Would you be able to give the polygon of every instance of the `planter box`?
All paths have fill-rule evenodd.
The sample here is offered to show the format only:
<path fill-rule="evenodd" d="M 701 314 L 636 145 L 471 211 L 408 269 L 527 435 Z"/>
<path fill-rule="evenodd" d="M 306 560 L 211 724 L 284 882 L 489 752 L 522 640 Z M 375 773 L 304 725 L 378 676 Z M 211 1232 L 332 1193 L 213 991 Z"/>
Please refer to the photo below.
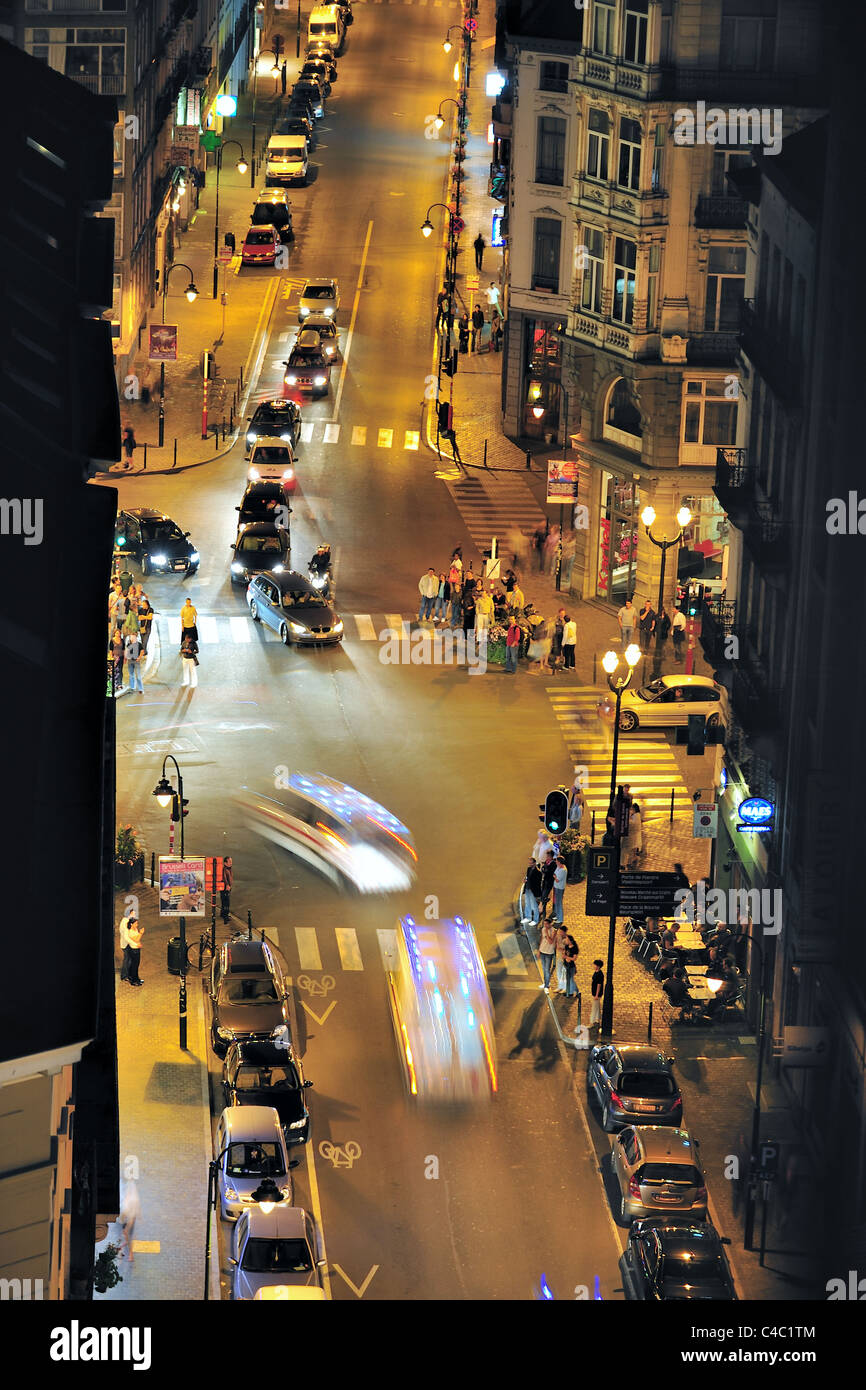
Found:
<path fill-rule="evenodd" d="M 580 850 L 565 851 L 563 856 L 566 861 L 568 883 L 577 883 L 582 881 L 584 877 L 583 868 L 583 854 Z"/>
<path fill-rule="evenodd" d="M 143 881 L 144 875 L 144 856 L 142 855 L 132 864 L 114 862 L 114 885 L 117 890 L 128 890 L 134 883 Z"/>

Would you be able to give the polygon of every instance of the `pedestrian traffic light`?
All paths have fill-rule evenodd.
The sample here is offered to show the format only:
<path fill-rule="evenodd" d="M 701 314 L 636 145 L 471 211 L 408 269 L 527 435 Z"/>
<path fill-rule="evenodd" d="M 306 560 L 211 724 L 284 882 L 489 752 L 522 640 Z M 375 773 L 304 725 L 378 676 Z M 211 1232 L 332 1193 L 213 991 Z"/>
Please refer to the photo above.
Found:
<path fill-rule="evenodd" d="M 693 618 L 698 616 L 701 607 L 703 596 L 703 586 L 696 583 L 690 583 L 687 588 L 686 605 L 686 613 L 688 617 Z"/>
<path fill-rule="evenodd" d="M 182 813 L 184 817 L 189 814 L 188 809 L 189 799 L 185 798 L 181 799 L 177 793 L 173 793 L 172 802 L 171 820 L 177 823 L 181 818 L 181 804 L 182 806 Z"/>
<path fill-rule="evenodd" d="M 452 423 L 452 409 L 450 403 L 446 401 L 441 401 L 438 406 L 438 424 L 439 432 L 446 435 L 450 431 Z"/>
<path fill-rule="evenodd" d="M 458 355 L 456 350 L 454 350 L 443 359 L 443 371 L 446 376 L 451 377 L 456 376 Z"/>
<path fill-rule="evenodd" d="M 211 350 L 206 350 L 202 353 L 201 364 L 202 380 L 212 380 L 216 375 L 215 355 Z"/>
<path fill-rule="evenodd" d="M 551 834 L 561 835 L 567 827 L 568 805 L 568 796 L 563 790 L 554 790 L 547 794 L 543 809 L 544 813 L 543 817 L 545 827 Z"/>

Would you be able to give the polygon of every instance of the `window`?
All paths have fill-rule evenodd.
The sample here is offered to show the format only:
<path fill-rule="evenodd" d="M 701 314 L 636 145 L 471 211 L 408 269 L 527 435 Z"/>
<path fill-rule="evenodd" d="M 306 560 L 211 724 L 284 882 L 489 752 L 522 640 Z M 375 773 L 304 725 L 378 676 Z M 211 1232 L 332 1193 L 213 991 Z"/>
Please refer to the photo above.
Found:
<path fill-rule="evenodd" d="M 589 109 L 589 130 L 586 173 L 589 177 L 606 181 L 608 177 L 608 172 L 610 137 L 610 120 L 607 114 L 597 109 Z"/>
<path fill-rule="evenodd" d="M 557 92 L 567 92 L 569 69 L 568 64 L 562 62 L 542 61 L 540 67 L 539 90 Z"/>
<path fill-rule="evenodd" d="M 559 278 L 561 235 L 561 223 L 557 218 L 535 218 L 534 235 L 534 252 L 532 288 L 547 290 L 556 294 L 559 290 Z"/>
<path fill-rule="evenodd" d="M 62 28 L 58 29 L 29 29 L 25 31 L 25 47 L 30 54 L 99 95 L 121 95 L 125 90 L 125 34 L 123 29 L 94 28 Z"/>
<path fill-rule="evenodd" d="M 716 149 L 713 153 L 712 179 L 711 192 L 712 196 L 736 196 L 735 192 L 728 183 L 728 173 L 741 169 L 750 168 L 753 164 L 752 155 L 720 149 Z"/>
<path fill-rule="evenodd" d="M 653 192 L 660 192 L 663 186 L 663 163 L 665 139 L 665 124 L 659 123 L 655 128 L 651 182 L 651 188 Z"/>
<path fill-rule="evenodd" d="M 640 182 L 641 140 L 641 130 L 638 121 L 622 117 L 620 126 L 618 184 L 622 187 L 638 190 Z"/>
<path fill-rule="evenodd" d="M 539 117 L 538 124 L 535 182 L 562 187 L 564 180 L 566 124 L 565 118 L 547 117 Z"/>
<path fill-rule="evenodd" d="M 624 378 L 620 378 L 613 386 L 608 399 L 607 418 L 606 423 L 617 430 L 633 436 L 639 440 L 642 436 L 642 431 L 639 411 L 629 384 Z"/>
<path fill-rule="evenodd" d="M 742 302 L 745 279 L 746 248 L 742 246 L 710 247 L 708 263 L 706 303 L 704 321 L 704 329 L 711 331 L 735 331 L 739 325 L 740 306 Z"/>
<path fill-rule="evenodd" d="M 658 327 L 658 289 L 661 249 L 660 245 L 656 243 L 650 245 L 648 266 L 647 291 L 646 330 L 650 331 Z"/>
<path fill-rule="evenodd" d="M 611 317 L 613 321 L 626 325 L 633 324 L 634 312 L 636 252 L 636 244 L 618 237 L 614 240 L 614 285 Z"/>
<path fill-rule="evenodd" d="M 602 310 L 604 239 L 602 230 L 585 227 L 583 231 L 585 240 L 584 265 L 581 292 L 581 307 L 591 313 L 600 314 Z"/>
<path fill-rule="evenodd" d="M 685 383 L 686 397 L 685 401 L 683 442 L 718 447 L 729 447 L 735 444 L 736 437 L 737 401 L 725 398 L 725 381 L 699 381 L 692 380 Z"/>
<path fill-rule="evenodd" d="M 605 56 L 612 56 L 614 52 L 615 6 L 607 0 L 596 0 L 593 9 L 593 35 L 592 46 L 595 53 Z"/>
<path fill-rule="evenodd" d="M 721 18 L 721 51 L 725 58 L 725 66 L 730 70 L 756 71 L 760 70 L 770 72 L 774 71 L 775 41 L 775 19 L 771 17 L 750 17 L 737 16 Z"/>
<path fill-rule="evenodd" d="M 648 0 L 627 0 L 625 12 L 625 21 L 623 55 L 624 62 L 642 65 L 646 62 L 647 33 L 648 29 Z"/>
<path fill-rule="evenodd" d="M 560 340 L 558 332 L 558 324 L 547 320 L 526 319 L 526 353 L 527 369 L 533 376 L 557 376 L 560 362 Z"/>

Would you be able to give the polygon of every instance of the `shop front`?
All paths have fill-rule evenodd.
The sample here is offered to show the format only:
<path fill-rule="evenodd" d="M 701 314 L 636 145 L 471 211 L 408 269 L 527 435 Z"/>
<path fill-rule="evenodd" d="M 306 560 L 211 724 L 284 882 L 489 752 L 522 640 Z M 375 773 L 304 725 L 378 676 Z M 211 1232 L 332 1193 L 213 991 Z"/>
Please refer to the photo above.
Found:
<path fill-rule="evenodd" d="M 628 479 L 601 469 L 601 503 L 598 536 L 596 596 L 606 600 L 618 608 L 635 590 L 640 518 L 641 506 L 640 486 L 635 479 Z"/>

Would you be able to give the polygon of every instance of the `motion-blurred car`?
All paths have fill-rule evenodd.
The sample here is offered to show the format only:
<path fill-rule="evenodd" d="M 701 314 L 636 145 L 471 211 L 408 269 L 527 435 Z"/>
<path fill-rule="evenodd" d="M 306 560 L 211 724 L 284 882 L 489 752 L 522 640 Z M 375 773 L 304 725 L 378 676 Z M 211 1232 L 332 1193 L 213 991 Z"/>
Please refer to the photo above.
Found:
<path fill-rule="evenodd" d="M 736 1301 L 737 1295 L 724 1247 L 730 1240 L 720 1236 L 711 1223 L 679 1218 L 659 1216 L 637 1220 L 631 1226 L 627 1248 L 620 1262 L 626 1298 L 631 1301 L 690 1301 L 695 1300 Z"/>
<path fill-rule="evenodd" d="M 258 1291 L 272 1286 L 321 1288 L 321 1270 L 325 1263 L 317 1254 L 318 1245 L 312 1220 L 304 1209 L 280 1203 L 267 1212 L 256 1204 L 243 1212 L 232 1232 L 229 1262 L 232 1269 L 231 1297 L 237 1300 L 252 1300 Z"/>
<path fill-rule="evenodd" d="M 223 1058 L 230 1043 L 239 1040 L 272 1040 L 276 1037 L 290 1041 L 288 986 L 282 964 L 273 946 L 262 940 L 234 939 L 222 945 L 212 964 L 209 994 L 212 1008 L 211 1043 L 216 1054 Z"/>
<path fill-rule="evenodd" d="M 162 512 L 149 508 L 131 508 L 119 512 L 115 528 L 115 549 L 137 561 L 143 577 L 154 572 L 166 573 L 170 571 L 194 574 L 199 567 L 200 554 L 188 539 L 190 532 L 183 532 L 173 520 Z"/>
<path fill-rule="evenodd" d="M 231 549 L 230 575 L 232 584 L 247 583 L 253 575 L 264 573 L 278 575 L 291 567 L 289 531 L 285 528 L 268 522 L 258 522 L 244 526 Z"/>
<path fill-rule="evenodd" d="M 327 395 L 329 390 L 331 363 L 331 359 L 325 354 L 319 332 L 312 329 L 305 329 L 300 332 L 285 364 L 284 389 L 310 393 L 314 397 Z"/>
<path fill-rule="evenodd" d="M 250 226 L 245 236 L 241 250 L 241 265 L 265 264 L 273 266 L 282 240 L 274 224 Z"/>
<path fill-rule="evenodd" d="M 345 883 L 363 893 L 403 891 L 411 886 L 416 872 L 417 856 L 410 830 L 389 810 L 355 789 L 324 774 L 291 773 L 279 800 L 244 789 L 236 798 L 249 826 L 263 836 L 303 859 L 339 885 Z"/>
<path fill-rule="evenodd" d="M 619 1189 L 619 1218 L 626 1225 L 636 1218 L 652 1216 L 664 1212 L 685 1213 L 703 1222 L 707 1217 L 707 1191 L 697 1143 L 684 1129 L 648 1125 L 623 1129 L 614 1140 L 611 1151 L 611 1170 Z"/>
<path fill-rule="evenodd" d="M 596 1045 L 590 1049 L 587 1070 L 587 1091 L 601 1106 L 603 1128 L 609 1133 L 630 1124 L 668 1124 L 678 1126 L 682 1123 L 682 1097 L 672 1072 L 672 1059 L 650 1045 L 638 1044 Z"/>
<path fill-rule="evenodd" d="M 263 436 L 289 443 L 294 453 L 297 449 L 302 421 L 300 408 L 295 402 L 279 398 L 261 402 L 249 418 L 245 439 L 245 458 L 249 458 L 253 446 L 259 438 Z"/>
<path fill-rule="evenodd" d="M 297 484 L 292 447 L 287 441 L 261 434 L 252 446 L 247 476 L 250 482 L 269 481 L 276 481 L 280 483 L 287 494 L 294 493 Z"/>
<path fill-rule="evenodd" d="M 272 1106 L 278 1114 L 287 1145 L 305 1144 L 309 1139 L 310 1115 L 305 1102 L 305 1092 L 313 1083 L 304 1079 L 301 1063 L 291 1052 L 271 1042 L 237 1042 L 228 1047 L 223 1068 L 223 1088 L 226 1106 Z"/>
<path fill-rule="evenodd" d="M 298 323 L 309 321 L 309 326 L 315 326 L 318 320 L 322 318 L 335 320 L 340 304 L 339 286 L 335 279 L 322 278 L 307 280 L 300 294 L 298 305 Z"/>
<path fill-rule="evenodd" d="M 289 1159 L 281 1121 L 276 1109 L 268 1104 L 245 1107 L 230 1107 L 222 1112 L 215 1131 L 214 1152 L 217 1163 L 217 1188 L 221 1215 L 224 1220 L 233 1221 L 253 1202 L 253 1194 L 264 1178 L 272 1178 L 286 1203 L 292 1201 L 293 1191 Z"/>
<path fill-rule="evenodd" d="M 662 676 L 635 690 L 627 689 L 622 693 L 620 708 L 620 730 L 630 732 L 640 727 L 666 727 L 687 726 L 690 715 L 705 715 L 709 727 L 721 725 L 727 728 L 728 716 L 728 698 L 725 689 L 710 678 L 698 675 L 669 674 Z"/>
<path fill-rule="evenodd" d="M 285 645 L 326 645 L 340 642 L 343 636 L 344 626 L 331 604 L 316 591 L 306 578 L 296 572 L 289 571 L 269 576 L 258 575 L 252 578 L 247 591 L 247 600 L 251 616 L 255 622 L 262 621 L 278 633 Z"/>
<path fill-rule="evenodd" d="M 289 505 L 281 483 L 269 481 L 261 481 L 248 484 L 240 503 L 236 508 L 238 515 L 238 535 L 249 525 L 261 522 L 268 522 L 288 530 L 292 510 Z"/>
<path fill-rule="evenodd" d="M 440 1103 L 487 1100 L 498 1088 L 493 1013 L 486 973 L 471 925 L 459 916 L 422 928 L 410 915 L 400 920 L 396 937 L 397 961 L 387 977 L 390 1007 L 405 1084 L 409 1096 Z"/>

